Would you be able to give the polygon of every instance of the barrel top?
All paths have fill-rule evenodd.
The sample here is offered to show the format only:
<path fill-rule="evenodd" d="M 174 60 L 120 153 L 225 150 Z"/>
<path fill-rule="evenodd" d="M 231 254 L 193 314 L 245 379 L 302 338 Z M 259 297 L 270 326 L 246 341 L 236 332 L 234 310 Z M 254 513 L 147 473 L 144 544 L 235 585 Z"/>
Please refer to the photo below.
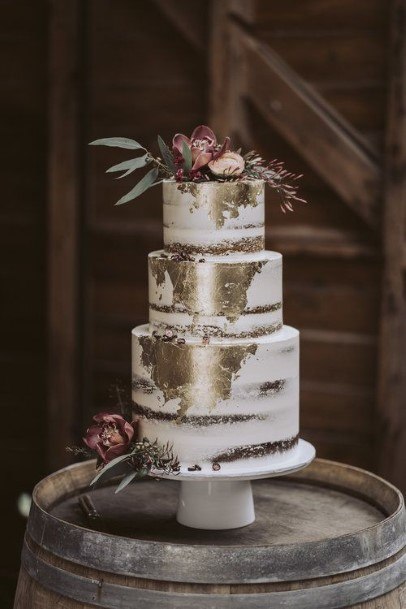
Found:
<path fill-rule="evenodd" d="M 342 492 L 297 482 L 282 479 L 256 481 L 253 485 L 256 515 L 256 521 L 250 526 L 232 530 L 212 531 L 193 529 L 178 524 L 175 519 L 177 504 L 178 484 L 163 480 L 158 483 L 152 480 L 144 481 L 131 485 L 126 492 L 116 495 L 113 487 L 104 487 L 88 493 L 102 520 L 94 524 L 98 530 L 135 539 L 162 543 L 236 546 L 275 545 L 315 541 L 353 533 L 381 522 L 385 516 L 381 510 L 355 497 L 346 497 Z M 76 525 L 88 527 L 85 516 L 78 508 L 78 499 L 75 495 L 55 505 L 50 511 L 53 516 Z"/>
<path fill-rule="evenodd" d="M 58 555 L 90 567 L 148 578 L 175 581 L 191 581 L 208 583 L 294 580 L 303 576 L 316 577 L 354 570 L 380 561 L 400 551 L 405 546 L 405 517 L 403 497 L 398 490 L 373 474 L 350 466 L 317 459 L 313 464 L 301 472 L 283 478 L 254 481 L 253 486 L 257 521 L 248 527 L 224 531 L 202 531 L 188 528 L 176 523 L 178 482 L 149 480 L 136 482 L 117 496 L 110 485 L 90 490 L 86 487 L 94 472 L 94 462 L 75 465 L 55 473 L 37 485 L 28 526 L 29 535 L 38 543 Z M 78 503 L 79 496 L 84 493 L 90 496 L 101 518 L 90 527 Z M 98 551 L 105 545 L 106 551 Z"/>

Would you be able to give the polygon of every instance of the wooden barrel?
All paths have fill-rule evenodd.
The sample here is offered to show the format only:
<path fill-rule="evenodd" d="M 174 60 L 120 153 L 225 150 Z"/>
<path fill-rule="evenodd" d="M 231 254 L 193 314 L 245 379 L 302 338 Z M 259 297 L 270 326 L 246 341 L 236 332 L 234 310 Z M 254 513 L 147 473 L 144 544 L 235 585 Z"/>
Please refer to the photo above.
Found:
<path fill-rule="evenodd" d="M 406 589 L 405 512 L 403 498 L 399 491 L 375 475 L 353 467 L 317 459 L 311 466 L 299 473 L 283 478 L 257 481 L 253 484 L 257 518 L 255 523 L 245 528 L 225 531 L 201 531 L 184 527 L 175 521 L 178 482 L 149 480 L 137 482 L 117 496 L 108 485 L 89 492 L 87 486 L 94 473 L 94 462 L 71 466 L 44 479 L 35 489 L 22 556 L 22 563 L 14 609 L 81 609 L 95 607 L 115 609 L 328 609 L 347 607 L 370 609 L 406 609 Z M 78 500 L 84 493 L 89 495 L 100 516 L 90 526 Z"/>

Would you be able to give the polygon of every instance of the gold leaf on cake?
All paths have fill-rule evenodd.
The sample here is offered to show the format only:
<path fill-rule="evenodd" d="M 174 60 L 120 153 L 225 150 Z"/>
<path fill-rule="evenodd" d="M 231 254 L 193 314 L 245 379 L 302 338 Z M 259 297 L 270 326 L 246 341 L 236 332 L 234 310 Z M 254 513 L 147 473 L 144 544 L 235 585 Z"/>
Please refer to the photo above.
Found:
<path fill-rule="evenodd" d="M 191 214 L 196 209 L 204 207 L 218 229 L 223 227 L 226 219 L 239 217 L 241 208 L 254 207 L 263 202 L 264 182 L 260 180 L 199 183 L 164 183 L 164 199 L 166 205 L 183 204 L 183 196 L 188 203 Z"/>
<path fill-rule="evenodd" d="M 236 321 L 247 307 L 248 290 L 256 273 L 260 273 L 267 261 L 224 263 L 202 263 L 186 261 L 177 261 L 166 258 L 150 257 L 150 264 L 151 272 L 158 286 L 164 285 L 166 272 L 169 276 L 173 287 L 172 300 L 173 310 L 185 311 L 196 318 L 200 315 L 214 316 L 223 315 L 231 322 Z"/>
<path fill-rule="evenodd" d="M 138 338 L 142 349 L 141 360 L 144 367 L 148 370 L 155 385 L 163 394 L 166 401 L 173 399 L 179 399 L 178 415 L 183 417 L 190 408 L 197 405 L 204 408 L 209 412 L 213 410 L 218 402 L 230 398 L 232 383 L 244 362 L 249 355 L 255 355 L 257 348 L 257 344 L 235 345 L 226 345 L 178 344 L 168 341 L 166 342 L 146 335 Z"/>
<path fill-rule="evenodd" d="M 259 204 L 260 198 L 263 193 L 263 182 L 225 182 L 223 183 L 216 183 L 213 188 L 204 188 L 197 190 L 194 197 L 193 206 L 196 208 L 203 206 L 207 207 L 209 217 L 215 222 L 217 229 L 221 229 L 228 218 L 238 218 L 240 214 L 240 208 L 255 207 Z"/>

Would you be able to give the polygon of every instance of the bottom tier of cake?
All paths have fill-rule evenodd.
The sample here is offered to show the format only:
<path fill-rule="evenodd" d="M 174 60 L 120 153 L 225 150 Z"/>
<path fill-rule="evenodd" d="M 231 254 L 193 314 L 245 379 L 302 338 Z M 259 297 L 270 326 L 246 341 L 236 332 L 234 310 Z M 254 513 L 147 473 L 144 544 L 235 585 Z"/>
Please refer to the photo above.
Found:
<path fill-rule="evenodd" d="M 213 339 L 205 343 L 198 339 L 178 342 L 176 338 L 152 336 L 147 325 L 135 328 L 132 333 L 132 383 L 133 417 L 139 421 L 139 436 L 164 444 L 169 443 L 183 466 L 229 470 L 247 466 L 255 458 L 255 466 L 271 461 L 277 464 L 292 456 L 297 448 L 299 425 L 299 334 L 296 329 L 286 326 L 274 334 L 252 339 Z"/>

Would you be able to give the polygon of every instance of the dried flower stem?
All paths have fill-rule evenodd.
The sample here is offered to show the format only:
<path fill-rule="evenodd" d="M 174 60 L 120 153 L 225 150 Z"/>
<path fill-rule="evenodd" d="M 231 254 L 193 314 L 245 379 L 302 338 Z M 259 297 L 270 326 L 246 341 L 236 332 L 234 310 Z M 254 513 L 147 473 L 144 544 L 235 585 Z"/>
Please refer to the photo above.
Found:
<path fill-rule="evenodd" d="M 270 187 L 278 193 L 281 199 L 280 207 L 283 212 L 290 211 L 294 211 L 293 206 L 294 203 L 306 203 L 305 199 L 301 198 L 297 195 L 298 187 L 296 183 L 302 176 L 286 170 L 283 163 L 275 159 L 267 163 L 263 158 L 254 151 L 251 151 L 244 156 L 247 177 L 264 180 Z"/>

